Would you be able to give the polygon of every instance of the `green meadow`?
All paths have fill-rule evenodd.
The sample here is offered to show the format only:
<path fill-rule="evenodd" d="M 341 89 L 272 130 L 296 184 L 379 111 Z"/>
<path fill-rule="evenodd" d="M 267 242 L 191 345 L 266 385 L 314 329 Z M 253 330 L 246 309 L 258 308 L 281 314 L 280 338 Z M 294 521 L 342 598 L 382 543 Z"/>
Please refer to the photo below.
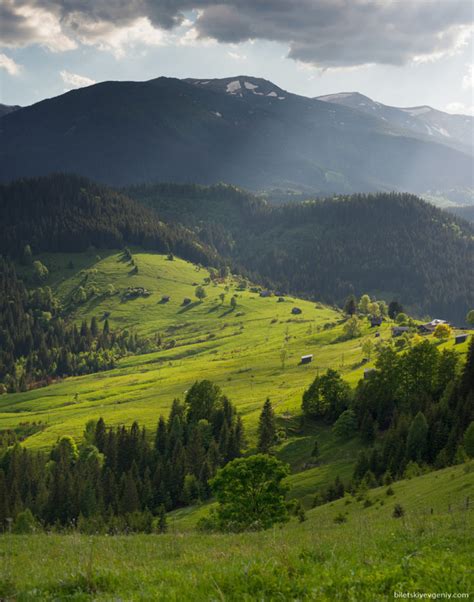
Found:
<path fill-rule="evenodd" d="M 263 403 L 268 396 L 282 420 L 288 420 L 300 413 L 301 394 L 319 372 L 331 367 L 338 368 L 352 385 L 363 376 L 362 356 L 361 345 L 365 337 L 374 337 L 374 330 L 365 322 L 363 337 L 338 343 L 342 334 L 341 313 L 336 309 L 309 301 L 288 297 L 281 303 L 276 296 L 263 298 L 256 292 L 238 290 L 238 281 L 231 277 L 217 283 L 206 283 L 209 275 L 207 270 L 178 259 L 170 261 L 163 255 L 136 252 L 133 256 L 139 273 L 133 274 L 129 263 L 118 252 L 99 259 L 95 253 L 71 255 L 54 254 L 40 257 L 50 270 L 48 283 L 61 298 L 65 307 L 73 308 L 73 317 L 78 323 L 95 315 L 100 320 L 107 311 L 110 328 L 130 330 L 153 339 L 160 335 L 165 349 L 144 355 L 121 358 L 115 370 L 82 377 L 68 378 L 52 385 L 23 393 L 1 396 L 0 401 L 0 428 L 15 428 L 21 423 L 41 423 L 42 428 L 26 440 L 26 445 L 44 448 L 54 443 L 59 435 L 67 433 L 79 438 L 87 420 L 103 416 L 108 424 L 130 424 L 134 420 L 151 428 L 155 427 L 160 414 L 166 415 L 174 398 L 183 396 L 193 381 L 206 378 L 218 383 L 242 414 L 250 444 L 254 439 L 257 419 Z M 79 286 L 96 288 L 97 294 L 84 304 L 77 306 L 71 302 Z M 149 297 L 123 301 L 122 294 L 128 287 L 144 287 L 151 293 Z M 200 303 L 194 296 L 196 285 L 203 285 L 208 296 Z M 314 354 L 313 362 L 302 366 L 299 359 L 305 354 Z M 390 337 L 390 326 L 386 323 L 380 329 L 382 339 Z M 236 294 L 237 306 L 232 310 L 229 299 Z M 292 307 L 299 307 L 303 312 L 297 316 L 291 313 Z M 186 297 L 192 300 L 186 307 L 182 302 Z M 169 302 L 162 302 L 162 296 L 170 296 Z M 113 295 L 105 294 L 113 286 Z M 285 355 L 284 367 L 282 363 L 282 349 Z"/>
<path fill-rule="evenodd" d="M 393 484 L 389 493 L 386 487 L 377 488 L 357 497 L 349 496 L 309 511 L 305 522 L 300 523 L 294 519 L 289 523 L 264 532 L 237 534 L 208 534 L 196 532 L 182 511 L 169 515 L 169 533 L 163 535 L 99 536 L 42 534 L 25 536 L 6 535 L 0 538 L 1 563 L 0 598 L 20 601 L 53 600 L 199 601 L 302 600 L 357 602 L 376 602 L 394 599 L 394 592 L 473 594 L 472 554 L 474 471 L 471 463 L 442 470 Z M 399 518 L 392 517 L 395 504 L 402 504 L 404 515 Z"/>

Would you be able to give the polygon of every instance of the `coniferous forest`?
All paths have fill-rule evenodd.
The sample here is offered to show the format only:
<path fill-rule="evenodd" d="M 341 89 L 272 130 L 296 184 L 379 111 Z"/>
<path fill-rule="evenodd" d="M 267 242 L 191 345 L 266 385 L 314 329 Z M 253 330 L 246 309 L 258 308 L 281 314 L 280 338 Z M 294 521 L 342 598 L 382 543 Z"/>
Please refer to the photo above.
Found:
<path fill-rule="evenodd" d="M 167 420 L 160 416 L 155 433 L 151 433 L 134 422 L 130 428 L 108 426 L 103 419 L 86 423 L 83 443 L 78 447 L 70 436 L 61 436 L 49 454 L 27 450 L 18 444 L 11 433 L 4 433 L 0 455 L 0 524 L 6 527 L 8 518 L 15 518 L 29 511 L 44 527 L 73 528 L 93 532 L 109 532 L 152 531 L 155 519 L 163 521 L 165 513 L 175 508 L 207 500 L 211 494 L 209 482 L 219 467 L 240 456 L 245 442 L 242 422 L 233 405 L 217 386 L 208 381 L 195 382 L 187 393 L 184 403 L 174 400 Z"/>
<path fill-rule="evenodd" d="M 92 373 L 113 368 L 118 358 L 128 353 L 142 352 L 149 349 L 149 341 L 127 331 L 117 333 L 111 330 L 107 318 L 99 320 L 93 316 L 89 324 L 84 320 L 80 326 L 65 319 L 60 302 L 54 295 L 50 287 L 45 286 L 27 290 L 24 282 L 17 277 L 13 262 L 0 257 L 0 381 L 3 392 L 25 391 L 29 388 L 50 383 L 55 379 L 70 376 Z"/>

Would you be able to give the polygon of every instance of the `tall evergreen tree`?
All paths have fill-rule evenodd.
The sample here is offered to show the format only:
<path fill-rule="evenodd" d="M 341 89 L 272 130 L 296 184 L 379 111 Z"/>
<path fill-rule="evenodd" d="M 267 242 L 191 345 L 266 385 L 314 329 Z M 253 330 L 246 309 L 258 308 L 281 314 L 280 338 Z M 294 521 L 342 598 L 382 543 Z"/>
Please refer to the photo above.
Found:
<path fill-rule="evenodd" d="M 276 431 L 276 423 L 273 408 L 269 398 L 268 397 L 264 404 L 260 415 L 258 427 L 258 439 L 257 450 L 262 453 L 268 453 L 277 440 Z"/>

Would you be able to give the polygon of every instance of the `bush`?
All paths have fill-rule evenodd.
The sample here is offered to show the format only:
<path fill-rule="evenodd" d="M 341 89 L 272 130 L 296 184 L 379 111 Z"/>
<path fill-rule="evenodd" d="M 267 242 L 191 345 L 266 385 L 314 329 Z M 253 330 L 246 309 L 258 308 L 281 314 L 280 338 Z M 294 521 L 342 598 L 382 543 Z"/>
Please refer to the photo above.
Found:
<path fill-rule="evenodd" d="M 394 509 L 392 515 L 393 518 L 400 518 L 404 516 L 405 515 L 405 511 L 403 507 L 399 504 L 394 505 Z"/>
<path fill-rule="evenodd" d="M 26 509 L 18 514 L 14 522 L 12 532 L 16 534 L 31 534 L 35 532 L 37 528 L 36 521 L 30 509 Z"/>
<path fill-rule="evenodd" d="M 338 524 L 342 524 L 347 522 L 347 517 L 341 512 L 335 516 L 333 520 L 334 520 L 334 523 Z"/>

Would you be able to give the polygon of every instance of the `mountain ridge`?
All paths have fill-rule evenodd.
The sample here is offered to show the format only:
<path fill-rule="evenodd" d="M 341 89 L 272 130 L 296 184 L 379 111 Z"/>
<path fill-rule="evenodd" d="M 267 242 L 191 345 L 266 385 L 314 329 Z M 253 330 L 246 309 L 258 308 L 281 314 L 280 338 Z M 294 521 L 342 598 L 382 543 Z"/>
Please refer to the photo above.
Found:
<path fill-rule="evenodd" d="M 292 94 L 263 80 L 241 76 L 205 84 L 162 77 L 143 82 L 105 82 L 69 92 L 8 114 L 0 119 L 0 179 L 4 181 L 26 176 L 44 175 L 53 172 L 75 172 L 111 185 L 125 185 L 154 181 L 197 182 L 207 184 L 225 181 L 254 190 L 277 188 L 310 189 L 321 194 L 399 190 L 421 192 L 425 190 L 472 186 L 472 158 L 457 149 L 389 127 L 381 120 L 349 108 Z M 238 80 L 240 87 L 233 86 L 227 94 L 227 87 Z"/>

